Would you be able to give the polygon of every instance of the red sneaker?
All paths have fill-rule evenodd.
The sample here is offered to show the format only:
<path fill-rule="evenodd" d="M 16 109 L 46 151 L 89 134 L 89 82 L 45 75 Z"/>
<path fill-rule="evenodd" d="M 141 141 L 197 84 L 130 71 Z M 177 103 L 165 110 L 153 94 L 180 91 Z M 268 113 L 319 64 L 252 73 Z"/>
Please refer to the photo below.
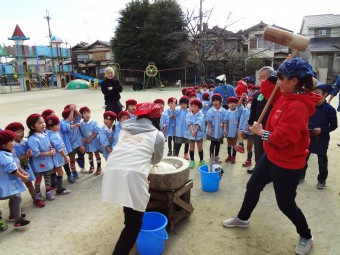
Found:
<path fill-rule="evenodd" d="M 232 163 L 230 164 L 235 164 L 236 162 L 236 158 L 235 157 L 231 157 L 230 162 Z"/>
<path fill-rule="evenodd" d="M 33 200 L 33 204 L 36 205 L 36 206 L 41 208 L 45 206 L 45 202 L 42 200 Z"/>
<path fill-rule="evenodd" d="M 228 156 L 225 160 L 225 162 L 231 162 L 232 157 Z"/>
<path fill-rule="evenodd" d="M 242 165 L 242 167 L 248 167 L 252 165 L 251 161 L 247 161 L 249 160 L 245 161 Z"/>
<path fill-rule="evenodd" d="M 236 152 L 244 153 L 245 151 L 243 146 L 241 145 L 235 145 L 234 148 L 234 150 L 238 151 Z"/>

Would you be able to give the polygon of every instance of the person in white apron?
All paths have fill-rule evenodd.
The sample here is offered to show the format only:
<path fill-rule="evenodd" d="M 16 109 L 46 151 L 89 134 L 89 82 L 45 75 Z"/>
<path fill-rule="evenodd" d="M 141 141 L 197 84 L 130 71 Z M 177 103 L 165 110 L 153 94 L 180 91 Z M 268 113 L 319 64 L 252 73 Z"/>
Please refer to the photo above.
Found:
<path fill-rule="evenodd" d="M 125 226 L 116 244 L 113 254 L 128 255 L 136 240 L 142 226 L 142 220 L 150 197 L 148 176 L 152 165 L 160 162 L 163 156 L 164 146 L 165 141 L 163 133 L 159 129 L 160 118 L 162 113 L 158 104 L 150 103 L 141 103 L 137 105 L 135 112 L 137 119 L 130 119 L 121 123 L 122 130 L 120 132 L 117 145 L 113 149 L 107 160 L 106 167 L 103 177 L 102 188 L 102 200 L 108 202 L 117 203 L 123 206 L 125 220 L 124 222 Z"/>

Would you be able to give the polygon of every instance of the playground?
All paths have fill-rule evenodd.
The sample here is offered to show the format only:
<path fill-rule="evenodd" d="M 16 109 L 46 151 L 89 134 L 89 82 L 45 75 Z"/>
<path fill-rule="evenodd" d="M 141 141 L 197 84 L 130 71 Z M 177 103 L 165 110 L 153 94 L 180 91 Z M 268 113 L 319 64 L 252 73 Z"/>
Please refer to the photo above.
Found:
<path fill-rule="evenodd" d="M 246 155 L 237 153 L 237 163 L 233 165 L 223 162 L 221 165 L 225 171 L 218 192 L 208 193 L 202 190 L 198 167 L 189 171 L 194 185 L 191 191 L 191 202 L 194 209 L 192 214 L 175 225 L 165 245 L 164 255 L 189 255 L 193 254 L 204 255 L 254 255 L 293 254 L 298 237 L 294 227 L 277 207 L 272 185 L 268 185 L 263 192 L 259 203 L 252 216 L 249 229 L 227 229 L 222 226 L 222 221 L 236 214 L 241 205 L 249 175 L 241 165 L 245 160 Z M 31 222 L 27 228 L 22 230 L 15 230 L 11 223 L 6 231 L 0 233 L 0 245 L 2 253 L 7 255 L 24 254 L 28 255 L 32 254 L 102 255 L 111 254 L 114 246 L 123 227 L 123 212 L 120 206 L 101 202 L 101 185 L 102 175 L 81 174 L 76 184 L 65 183 L 73 192 L 66 196 L 57 196 L 54 201 L 48 201 L 44 208 L 35 208 L 27 191 L 23 193 L 23 211 Z M 329 150 L 329 176 L 326 190 L 316 190 L 317 166 L 317 158 L 314 154 L 310 157 L 306 180 L 298 188 L 297 202 L 305 214 L 313 234 L 314 244 L 311 255 L 324 254 L 339 254 L 340 246 L 339 230 L 340 226 L 340 180 L 337 166 L 340 149 L 336 144 L 340 139 L 340 130 L 338 129 L 331 133 L 331 140 Z M 60 116 L 64 105 L 73 103 L 80 107 L 85 105 L 91 108 L 93 118 L 102 124 L 103 104 L 103 96 L 100 90 L 84 89 L 79 90 L 52 89 L 48 90 L 29 91 L 25 93 L 10 93 L 0 95 L 1 128 L 13 121 L 25 122 L 27 115 L 36 112 L 40 113 L 46 108 L 52 108 Z M 151 101 L 157 98 L 181 97 L 180 88 L 149 89 L 142 91 L 133 91 L 132 87 L 124 87 L 121 103 L 130 98 L 135 98 L 138 102 Z M 7 201 L 0 201 L 0 205 L 4 218 L 8 218 L 8 208 Z M 205 161 L 208 161 L 209 142 L 204 140 Z M 225 142 L 221 147 L 221 158 L 225 159 L 227 152 Z M 339 101 L 335 97 L 331 104 L 336 107 Z M 135 247 L 130 254 L 137 254 Z"/>

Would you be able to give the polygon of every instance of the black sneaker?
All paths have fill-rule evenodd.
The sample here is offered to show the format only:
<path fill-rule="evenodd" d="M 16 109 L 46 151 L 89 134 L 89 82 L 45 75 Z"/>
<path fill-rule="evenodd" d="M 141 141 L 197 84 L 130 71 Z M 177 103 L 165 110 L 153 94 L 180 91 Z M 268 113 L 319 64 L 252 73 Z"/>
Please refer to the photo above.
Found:
<path fill-rule="evenodd" d="M 172 156 L 172 151 L 168 151 L 167 156 Z"/>
<path fill-rule="evenodd" d="M 15 220 L 13 215 L 10 215 L 9 218 L 8 222 L 9 221 L 10 222 L 14 222 Z M 21 219 L 24 219 L 26 216 L 26 214 L 21 214 Z"/>
<path fill-rule="evenodd" d="M 20 219 L 16 222 L 14 224 L 15 228 L 20 228 L 25 226 L 29 224 L 31 222 L 27 220 L 20 218 L 22 219 Z"/>
<path fill-rule="evenodd" d="M 254 169 L 248 169 L 247 172 L 248 174 L 252 174 L 254 171 Z"/>
<path fill-rule="evenodd" d="M 326 187 L 326 183 L 324 182 L 318 181 L 317 186 L 318 189 L 325 189 Z"/>

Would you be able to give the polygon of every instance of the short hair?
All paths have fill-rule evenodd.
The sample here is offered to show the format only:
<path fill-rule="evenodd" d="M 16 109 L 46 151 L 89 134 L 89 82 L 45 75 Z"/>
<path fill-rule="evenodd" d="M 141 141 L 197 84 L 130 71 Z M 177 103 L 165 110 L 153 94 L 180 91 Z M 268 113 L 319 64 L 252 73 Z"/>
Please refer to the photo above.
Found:
<path fill-rule="evenodd" d="M 115 73 L 115 72 L 113 68 L 109 66 L 104 69 L 105 76 L 106 78 L 106 75 L 107 71 L 111 71 L 114 75 Z"/>
<path fill-rule="evenodd" d="M 267 71 L 268 72 L 268 76 L 270 76 L 274 73 L 274 69 L 270 66 L 266 66 L 262 67 L 259 71 L 259 73 L 263 71 Z"/>

